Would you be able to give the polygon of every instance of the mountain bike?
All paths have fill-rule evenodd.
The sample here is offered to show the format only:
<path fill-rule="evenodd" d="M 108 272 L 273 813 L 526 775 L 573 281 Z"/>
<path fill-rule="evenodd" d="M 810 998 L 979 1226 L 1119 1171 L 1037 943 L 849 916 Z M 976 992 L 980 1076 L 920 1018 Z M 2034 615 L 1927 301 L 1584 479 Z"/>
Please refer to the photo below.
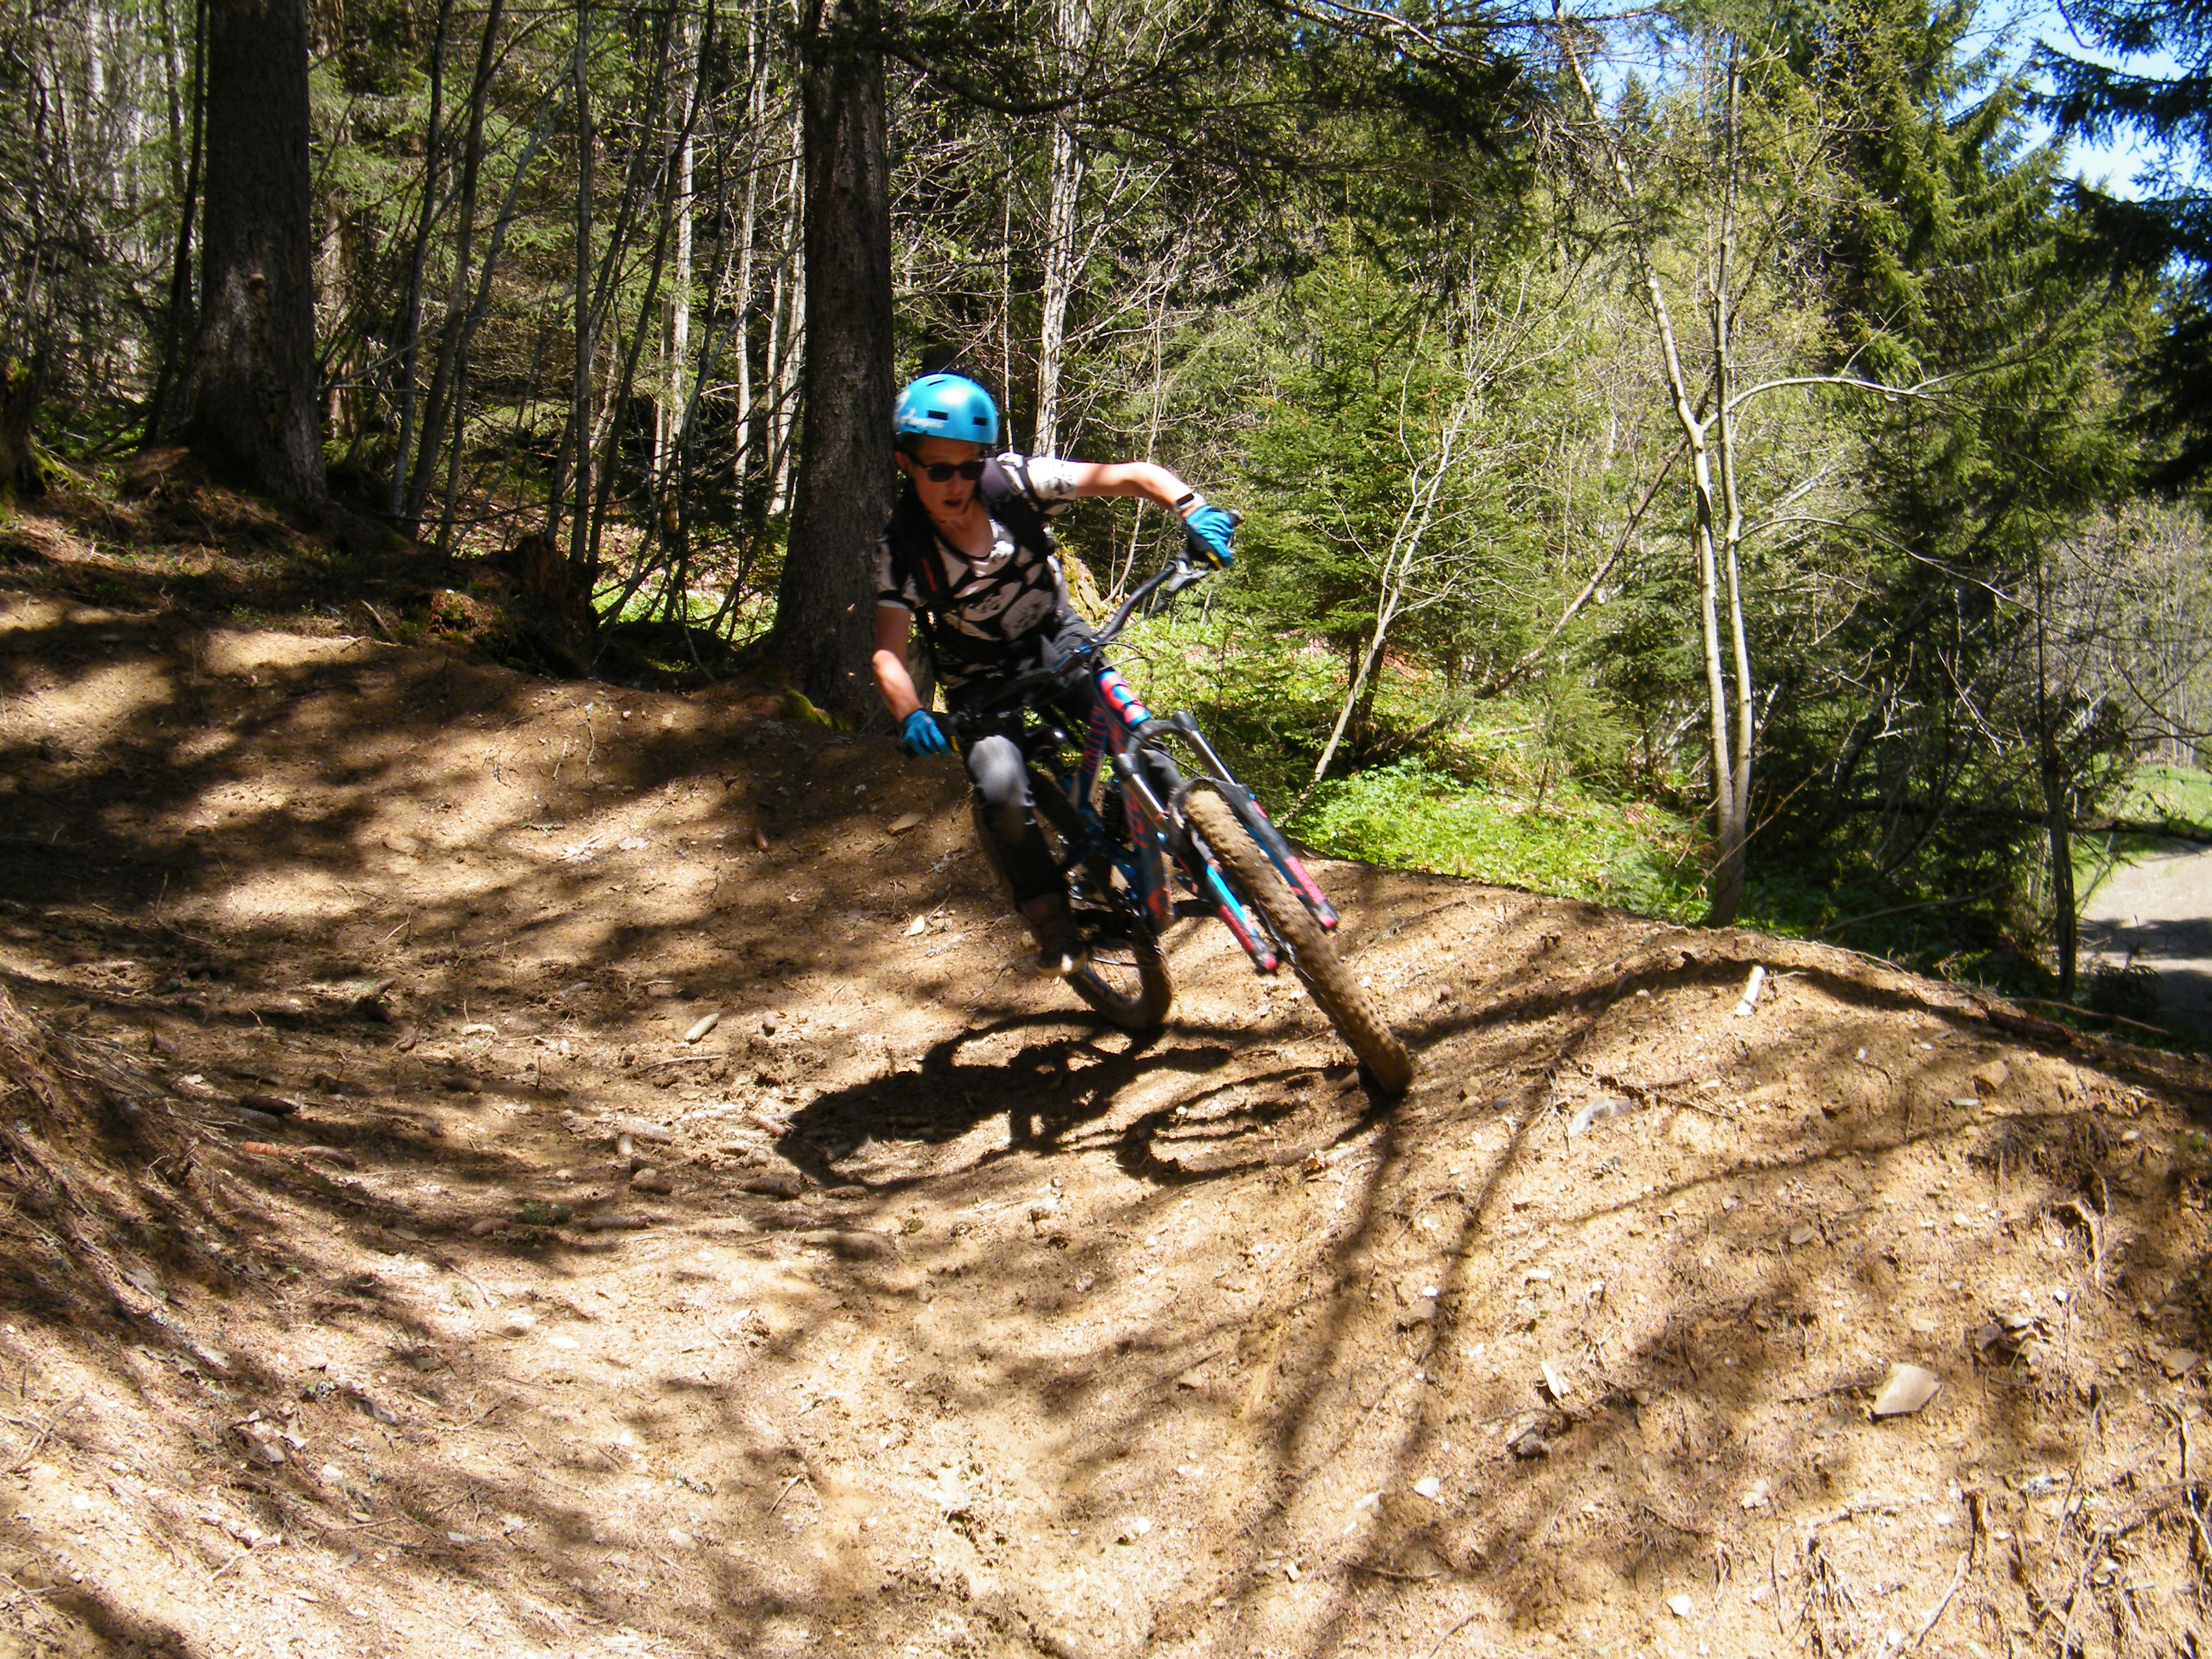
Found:
<path fill-rule="evenodd" d="M 1139 605 L 1164 602 L 1208 574 L 1185 548 L 1125 599 L 1105 626 L 1054 665 L 1016 678 L 976 708 L 950 718 L 956 741 L 965 744 L 997 732 L 1012 738 L 1025 757 L 1036 819 L 1069 891 L 1071 912 L 1090 949 L 1090 962 L 1068 980 L 1075 994 L 1109 1023 L 1136 1032 L 1164 1022 L 1174 995 L 1160 938 L 1176 918 L 1212 917 L 1222 921 L 1261 976 L 1289 967 L 1382 1091 L 1395 1096 L 1411 1084 L 1413 1062 L 1365 988 L 1334 948 L 1339 915 L 1251 791 L 1236 778 L 1188 713 L 1156 716 L 1103 655 Z M 1041 703 L 1042 693 L 1074 684 L 1088 676 L 1099 694 L 1080 747 Z M 977 802 L 976 833 L 987 853 L 995 846 Z"/>

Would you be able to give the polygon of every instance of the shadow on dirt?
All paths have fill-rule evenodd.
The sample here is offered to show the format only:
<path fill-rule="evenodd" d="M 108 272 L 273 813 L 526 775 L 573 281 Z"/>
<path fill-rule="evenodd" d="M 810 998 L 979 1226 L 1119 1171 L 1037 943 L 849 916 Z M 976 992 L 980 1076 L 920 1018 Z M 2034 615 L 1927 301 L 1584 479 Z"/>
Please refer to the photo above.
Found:
<path fill-rule="evenodd" d="M 1845 1653 L 1918 1624 L 1966 1553 L 1957 1620 L 1993 1651 L 2036 1623 L 1990 1560 L 1992 1530 L 2012 1531 L 2038 1597 L 2079 1567 L 2081 1618 L 2123 1619 L 2124 1582 L 2094 1577 L 2124 1522 L 2198 1595 L 2185 1514 L 2151 1398 L 2203 1407 L 2165 1368 L 2203 1337 L 2206 1159 L 2179 1127 L 2192 1085 L 2155 1056 L 2039 1054 L 1901 979 L 1746 935 L 1695 934 L 1604 912 L 1436 880 L 1347 872 L 1359 913 L 1407 918 L 1363 940 L 1363 960 L 1398 997 L 1449 993 L 1407 1024 L 1429 1080 L 1394 1107 L 1366 1098 L 1333 1042 L 1292 1015 L 1249 1015 L 1250 981 L 1180 945 L 1186 1010 L 1135 1042 L 1004 978 L 997 902 L 964 842 L 956 774 L 899 767 L 885 746 L 769 720 L 757 699 L 666 702 L 356 641 L 298 640 L 21 599 L 0 619 L 2 970 L 11 990 L 187 1125 L 190 1153 L 141 1170 L 108 1145 L 106 1233 L 56 1234 L 73 1287 L 10 1279 L 11 1463 L 31 1494 L 105 1492 L 191 1571 L 139 1604 L 85 1536 L 0 1522 L 24 1625 L 66 1619 L 86 1650 L 223 1651 L 206 1630 L 299 1582 L 331 1604 L 374 1592 L 553 1644 L 602 1623 L 717 1650 L 877 1650 L 957 1616 L 984 1650 L 1338 1652 L 1388 1637 L 1423 1650 L 1469 1617 L 1495 1642 L 1652 1649 L 1662 1626 L 1728 1652 L 1812 1638 Z M 684 1155 L 672 1192 L 641 1200 L 613 1134 L 640 1118 Z M 1863 1400 L 1896 1361 L 1925 1364 L 1944 1387 L 1921 1413 L 1876 1422 Z M 2044 1515 L 2024 1480 L 2070 1469 L 2106 1498 L 2094 1524 Z M 217 1127 L 221 1103 L 258 1092 L 300 1101 L 295 1127 Z M 1753 963 L 1779 986 L 1757 1021 L 1729 1012 Z M 651 1228 L 591 1233 L 580 1221 L 646 1206 Z M 707 1005 L 729 1012 L 710 1042 L 683 1041 Z M 1575 1111 L 1602 1097 L 1622 1108 L 1570 1135 Z M 895 839 L 891 805 L 934 818 Z M 57 1199 L 40 1226 L 90 1225 Z M 744 1187 L 789 1171 L 791 1198 Z"/>

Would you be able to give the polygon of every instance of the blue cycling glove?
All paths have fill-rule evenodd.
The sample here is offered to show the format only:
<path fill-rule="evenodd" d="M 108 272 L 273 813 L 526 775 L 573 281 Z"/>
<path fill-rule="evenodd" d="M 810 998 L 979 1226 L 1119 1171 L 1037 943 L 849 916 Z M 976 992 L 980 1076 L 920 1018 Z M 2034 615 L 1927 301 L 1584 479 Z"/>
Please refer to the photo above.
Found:
<path fill-rule="evenodd" d="M 1231 539 L 1239 518 L 1234 513 L 1201 501 L 1184 518 L 1190 550 L 1217 569 L 1227 567 L 1232 560 Z"/>
<path fill-rule="evenodd" d="M 919 757 L 949 752 L 950 744 L 943 730 L 932 714 L 926 710 L 916 708 L 906 717 L 901 726 L 901 738 L 903 748 L 909 756 Z"/>

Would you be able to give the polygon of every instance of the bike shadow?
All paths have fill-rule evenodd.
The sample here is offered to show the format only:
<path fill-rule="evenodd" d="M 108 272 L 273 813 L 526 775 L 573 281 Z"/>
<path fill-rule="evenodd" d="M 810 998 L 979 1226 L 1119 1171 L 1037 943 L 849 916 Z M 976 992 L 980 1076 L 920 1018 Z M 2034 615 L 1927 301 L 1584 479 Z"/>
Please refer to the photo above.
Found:
<path fill-rule="evenodd" d="M 1323 1066 L 1289 1060 L 1263 1070 L 1237 1063 L 1249 1049 L 1182 1025 L 1137 1035 L 1106 1027 L 1075 1028 L 1063 1013 L 1012 1016 L 946 1036 L 911 1063 L 875 1079 L 821 1095 L 789 1117 L 776 1151 L 811 1180 L 825 1187 L 858 1187 L 879 1198 L 1018 1156 L 1109 1154 L 1130 1177 L 1162 1185 L 1210 1179 L 1263 1167 L 1291 1167 L 1371 1123 L 1391 1103 L 1348 1064 Z M 903 1172 L 872 1171 L 887 1157 L 923 1150 L 937 1153 Z M 974 1139 L 971 1155 L 948 1160 L 944 1152 Z M 984 1139 L 980 1132 L 1002 1119 L 1005 1134 Z"/>

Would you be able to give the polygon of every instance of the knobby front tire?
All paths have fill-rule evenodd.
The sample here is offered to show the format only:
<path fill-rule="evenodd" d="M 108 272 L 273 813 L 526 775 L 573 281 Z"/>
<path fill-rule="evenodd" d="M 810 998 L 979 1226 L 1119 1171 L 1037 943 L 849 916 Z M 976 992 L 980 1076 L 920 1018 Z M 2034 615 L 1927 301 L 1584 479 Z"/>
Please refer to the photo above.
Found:
<path fill-rule="evenodd" d="M 1241 896 L 1259 911 L 1285 949 L 1294 971 L 1376 1085 L 1388 1095 L 1402 1094 L 1413 1079 L 1412 1060 L 1370 997 L 1337 954 L 1333 939 L 1308 911 L 1261 848 L 1253 839 L 1226 800 L 1210 789 L 1198 789 L 1188 797 L 1188 815 Z"/>

